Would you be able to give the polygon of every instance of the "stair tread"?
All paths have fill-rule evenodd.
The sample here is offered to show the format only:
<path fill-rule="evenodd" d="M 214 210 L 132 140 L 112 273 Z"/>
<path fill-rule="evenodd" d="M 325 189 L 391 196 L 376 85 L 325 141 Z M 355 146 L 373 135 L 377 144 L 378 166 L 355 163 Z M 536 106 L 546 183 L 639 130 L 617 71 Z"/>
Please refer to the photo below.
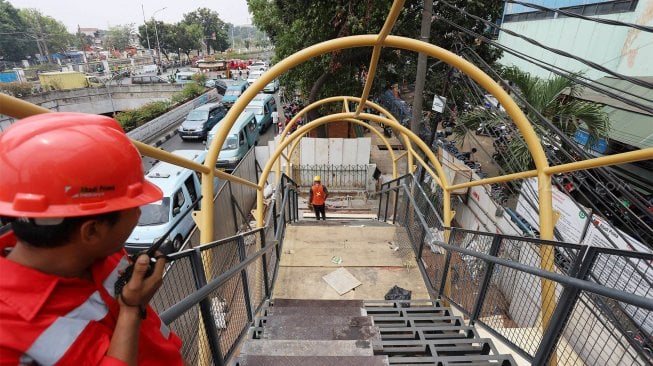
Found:
<path fill-rule="evenodd" d="M 327 299 L 323 300 L 303 299 L 284 299 L 274 299 L 272 303 L 273 303 L 273 307 L 296 307 L 300 306 L 309 307 L 356 307 L 360 308 L 364 307 L 364 300 L 333 300 Z"/>
<path fill-rule="evenodd" d="M 275 326 L 265 326 L 262 337 L 263 339 L 285 340 L 367 340 L 380 342 L 379 327 L 371 326 L 362 326 L 362 327 L 343 325 L 327 325 L 318 327 L 308 324 L 305 326 L 287 326 L 283 325 Z"/>
<path fill-rule="evenodd" d="M 373 356 L 373 348 L 369 341 L 353 340 L 251 340 L 244 344 L 241 350 L 241 354 L 245 355 L 276 356 Z"/>
<path fill-rule="evenodd" d="M 334 365 L 345 366 L 385 366 L 389 365 L 388 357 L 384 355 L 382 356 L 252 356 L 248 355 L 246 356 L 241 356 L 238 361 L 238 366 L 330 366 Z"/>
<path fill-rule="evenodd" d="M 375 325 L 371 317 L 363 316 L 348 316 L 346 317 L 334 315 L 311 315 L 302 314 L 298 315 L 276 315 L 272 317 L 260 319 L 264 322 L 264 326 L 275 326 L 279 324 L 282 324 L 286 326 L 301 326 L 311 325 L 316 327 L 320 326 L 329 325 L 334 326 L 338 325 L 357 326 L 371 326 Z"/>
<path fill-rule="evenodd" d="M 366 316 L 365 310 L 361 307 L 312 307 L 290 306 L 285 306 L 279 307 L 273 306 L 267 308 L 266 312 L 268 316 L 284 316 L 291 315 L 295 316 L 308 315 L 325 315 L 348 316 Z"/>

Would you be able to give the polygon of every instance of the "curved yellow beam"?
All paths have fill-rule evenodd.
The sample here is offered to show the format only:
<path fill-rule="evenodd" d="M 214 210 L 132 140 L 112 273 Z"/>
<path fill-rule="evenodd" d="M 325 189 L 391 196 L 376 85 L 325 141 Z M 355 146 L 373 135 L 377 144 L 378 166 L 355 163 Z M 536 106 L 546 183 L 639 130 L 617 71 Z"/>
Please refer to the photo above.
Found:
<path fill-rule="evenodd" d="M 279 157 L 283 150 L 294 140 L 300 137 L 308 131 L 320 125 L 332 122 L 340 121 L 347 118 L 354 118 L 355 114 L 351 113 L 339 113 L 321 117 L 308 124 L 301 127 L 290 136 L 290 138 L 283 141 L 277 147 L 264 167 L 259 178 L 259 186 L 266 181 L 274 163 Z M 421 149 L 431 163 L 432 161 L 437 173 L 432 174 L 432 178 L 436 181 L 438 185 L 445 187 L 449 185 L 443 170 L 434 154 L 422 140 L 410 130 L 395 121 L 389 120 L 373 114 L 362 113 L 358 118 L 371 120 L 381 123 L 385 122 L 405 135 Z M 257 193 L 256 222 L 258 227 L 263 227 L 264 223 L 263 210 L 263 193 L 260 189 Z M 443 204 L 445 212 L 450 211 L 450 202 L 445 201 Z M 448 192 L 443 189 L 443 193 Z"/>
<path fill-rule="evenodd" d="M 385 136 L 379 131 L 373 128 L 369 129 L 376 134 L 383 142 L 386 146 L 392 159 L 393 163 L 393 179 L 397 178 L 398 175 L 397 170 L 397 165 L 396 163 L 398 159 L 395 155 L 392 146 Z M 298 136 L 292 140 L 292 144 L 288 155 L 286 159 L 289 162 L 286 166 L 286 175 L 291 176 L 290 171 L 290 165 L 289 161 L 296 148 L 301 141 L 304 136 Z M 357 119 L 353 118 L 345 118 L 343 120 L 360 125 L 364 127 L 370 127 L 367 123 Z M 306 131 L 309 132 L 319 126 L 313 125 L 312 122 L 306 125 L 313 127 Z M 283 152 L 280 154 L 283 155 Z"/>
<path fill-rule="evenodd" d="M 280 141 L 283 141 L 289 133 L 303 116 L 308 114 L 308 112 L 316 108 L 325 104 L 344 101 L 347 112 L 349 107 L 345 104 L 350 101 L 356 102 L 360 105 L 362 99 L 357 97 L 345 96 L 335 96 L 333 97 L 329 97 L 312 103 L 300 110 L 288 123 L 280 135 Z M 399 123 L 399 121 L 387 110 L 378 104 L 368 100 L 366 100 L 365 105 L 372 108 L 378 112 L 386 116 L 386 118 Z M 413 160 L 414 150 L 409 140 L 402 133 L 401 135 L 408 152 L 408 161 L 407 168 L 409 171 L 414 164 Z"/>
<path fill-rule="evenodd" d="M 398 17 L 403 7 L 405 0 L 395 0 L 385 21 L 384 25 L 378 35 L 374 45 L 365 85 L 361 98 L 362 101 L 366 101 L 369 95 L 380 57 L 384 41 L 388 36 Z M 355 117 L 357 117 L 361 114 L 365 103 L 360 103 L 355 112 Z"/>

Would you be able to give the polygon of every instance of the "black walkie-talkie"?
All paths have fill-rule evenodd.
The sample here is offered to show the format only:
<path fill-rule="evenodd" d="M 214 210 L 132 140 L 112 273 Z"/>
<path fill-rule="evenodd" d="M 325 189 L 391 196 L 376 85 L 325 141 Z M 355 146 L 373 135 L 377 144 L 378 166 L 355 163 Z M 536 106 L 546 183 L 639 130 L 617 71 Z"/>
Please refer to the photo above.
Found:
<path fill-rule="evenodd" d="M 129 281 L 133 274 L 135 260 L 141 255 L 146 254 L 150 259 L 148 269 L 146 270 L 145 277 L 149 277 L 153 272 L 157 260 L 162 257 L 167 260 L 170 258 L 166 255 L 155 256 L 156 251 L 166 242 L 169 241 L 168 236 L 175 226 L 172 226 L 161 238 L 148 249 L 129 256 L 132 262 L 117 279 L 114 286 L 114 295 L 117 299 L 121 295 L 124 287 Z M 195 200 L 184 212 L 180 213 L 181 217 L 182 217 L 195 207 L 202 197 L 201 196 Z M 145 319 L 145 311 L 143 307 L 141 310 L 141 317 Z"/>

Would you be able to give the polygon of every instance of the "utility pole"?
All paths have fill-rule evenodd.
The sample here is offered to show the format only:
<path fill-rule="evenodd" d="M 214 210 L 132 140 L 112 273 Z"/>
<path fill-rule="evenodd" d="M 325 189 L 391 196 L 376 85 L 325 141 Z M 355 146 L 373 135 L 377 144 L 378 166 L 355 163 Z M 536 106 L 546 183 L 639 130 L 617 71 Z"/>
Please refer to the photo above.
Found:
<path fill-rule="evenodd" d="M 426 77 L 427 55 L 423 53 L 419 53 L 418 58 L 416 74 L 414 98 L 413 99 L 413 113 L 410 127 L 411 131 L 418 135 L 419 132 L 419 123 L 421 123 L 424 86 Z M 424 42 L 429 42 L 433 7 L 433 2 L 428 0 L 424 2 L 424 6 L 422 14 L 421 28 L 420 35 L 420 40 Z"/>
<path fill-rule="evenodd" d="M 144 22 L 146 32 L 146 36 L 148 48 L 148 54 L 149 52 L 151 56 L 152 54 L 152 53 L 150 45 L 148 29 L 147 23 L 145 15 L 144 8 L 143 4 L 141 4 L 142 8 L 142 11 Z"/>

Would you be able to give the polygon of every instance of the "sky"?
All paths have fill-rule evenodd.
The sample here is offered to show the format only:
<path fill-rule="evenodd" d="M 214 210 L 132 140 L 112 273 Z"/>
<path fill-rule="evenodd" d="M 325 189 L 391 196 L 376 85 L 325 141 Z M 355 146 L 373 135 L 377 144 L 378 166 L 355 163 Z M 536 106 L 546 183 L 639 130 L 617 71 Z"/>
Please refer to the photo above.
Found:
<path fill-rule="evenodd" d="M 175 23 L 181 20 L 184 14 L 191 12 L 201 7 L 206 7 L 217 12 L 223 21 L 237 25 L 251 24 L 251 17 L 245 0 L 125 0 L 7 0 L 16 8 L 35 8 L 39 10 L 45 15 L 50 16 L 63 23 L 71 33 L 76 33 L 78 25 L 83 28 L 94 28 L 107 29 L 112 26 L 134 23 L 136 28 L 144 23 L 142 5 L 144 9 L 145 17 L 149 20 L 156 11 L 156 20 L 168 23 Z"/>

